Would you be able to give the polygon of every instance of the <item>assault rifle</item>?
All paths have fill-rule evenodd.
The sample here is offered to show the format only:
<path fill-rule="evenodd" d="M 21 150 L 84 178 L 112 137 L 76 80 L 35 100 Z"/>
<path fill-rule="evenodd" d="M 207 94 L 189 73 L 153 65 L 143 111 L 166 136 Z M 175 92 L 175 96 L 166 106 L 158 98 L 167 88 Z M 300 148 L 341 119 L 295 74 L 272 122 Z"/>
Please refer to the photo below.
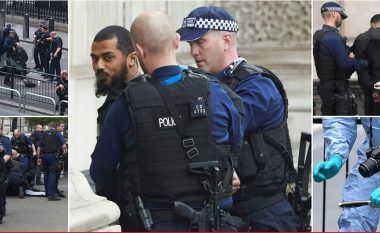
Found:
<path fill-rule="evenodd" d="M 311 221 L 311 195 L 308 191 L 309 180 L 310 176 L 311 168 L 311 134 L 303 132 L 301 134 L 300 146 L 296 179 L 295 187 L 293 192 L 288 193 L 287 198 L 292 205 L 296 214 L 298 215 L 300 222 L 300 231 L 307 232 L 311 231 L 310 219 Z M 309 144 L 307 150 L 306 147 L 307 143 Z"/>
<path fill-rule="evenodd" d="M 223 220 L 223 215 L 224 211 L 219 208 L 219 202 L 221 195 L 223 191 L 221 173 L 218 161 L 210 161 L 206 162 L 190 163 L 188 165 L 189 171 L 206 177 L 203 184 L 209 189 L 210 195 L 209 201 L 205 205 L 200 211 L 195 211 L 193 208 L 182 202 L 178 201 L 174 202 L 174 208 L 175 212 L 190 220 L 192 230 L 200 231 L 204 232 L 207 231 L 220 232 Z"/>

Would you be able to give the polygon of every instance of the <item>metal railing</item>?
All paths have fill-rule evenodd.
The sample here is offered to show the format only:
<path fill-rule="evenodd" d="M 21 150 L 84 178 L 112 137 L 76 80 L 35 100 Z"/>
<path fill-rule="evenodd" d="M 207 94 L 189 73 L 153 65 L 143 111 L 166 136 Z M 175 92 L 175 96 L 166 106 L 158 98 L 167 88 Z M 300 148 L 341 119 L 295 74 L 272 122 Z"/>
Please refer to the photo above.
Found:
<path fill-rule="evenodd" d="M 68 107 L 68 103 L 70 103 L 66 100 L 61 100 L 58 104 L 58 114 L 62 113 L 61 112 L 61 111 L 62 106 L 60 106 L 64 103 L 66 103 Z"/>
<path fill-rule="evenodd" d="M 7 91 L 13 92 L 17 94 L 18 94 L 18 111 L 21 112 L 21 96 L 20 92 L 14 89 L 4 87 L 0 86 L 0 89 L 9 90 Z"/>
<path fill-rule="evenodd" d="M 53 104 L 53 115 L 55 115 L 56 111 L 56 102 L 53 98 L 46 96 L 40 95 L 33 93 L 28 92 L 24 94 L 23 112 L 25 113 L 26 96 L 28 95 L 35 96 L 41 98 L 48 99 L 46 100 L 51 100 L 51 101 Z"/>
<path fill-rule="evenodd" d="M 53 18 L 57 21 L 64 23 L 68 23 L 68 1 L 26 1 L 20 0 L 18 1 L 0 1 L 0 9 L 4 9 L 6 12 L 6 14 L 11 14 L 20 16 L 24 16 L 25 14 L 29 14 L 29 17 L 44 20 L 51 18 Z"/>
<path fill-rule="evenodd" d="M 26 92 L 37 94 L 35 95 L 27 95 L 24 101 L 29 100 L 30 105 L 36 107 L 43 109 L 50 109 L 51 101 L 45 98 L 39 96 L 46 96 L 52 98 L 55 102 L 59 102 L 58 97 L 56 94 L 56 83 L 49 81 L 31 77 L 24 75 L 27 72 L 32 72 L 34 73 L 47 75 L 49 74 L 44 73 L 15 67 L 6 66 L 5 69 L 0 70 L 0 85 L 4 84 L 7 88 L 17 90 L 20 94 L 20 96 L 24 96 Z M 14 96 L 13 97 L 14 92 L 4 91 L 6 89 L 0 89 L 0 94 L 4 100 L 5 99 L 8 98 L 9 100 L 13 100 Z M 49 75 L 50 77 L 59 77 L 54 75 Z"/>

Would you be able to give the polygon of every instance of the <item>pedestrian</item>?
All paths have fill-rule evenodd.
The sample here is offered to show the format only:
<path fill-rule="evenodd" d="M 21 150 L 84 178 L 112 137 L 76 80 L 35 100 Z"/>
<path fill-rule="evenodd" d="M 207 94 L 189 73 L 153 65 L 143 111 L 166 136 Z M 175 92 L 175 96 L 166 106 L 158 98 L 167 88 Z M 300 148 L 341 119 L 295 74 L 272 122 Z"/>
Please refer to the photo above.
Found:
<path fill-rule="evenodd" d="M 291 205 L 285 198 L 283 191 L 287 184 L 287 172 L 293 167 L 291 149 L 287 126 L 287 98 L 281 82 L 273 73 L 265 68 L 249 64 L 244 58 L 238 56 L 236 41 L 238 25 L 234 18 L 223 8 L 214 6 L 205 6 L 194 9 L 183 21 L 182 27 L 178 30 L 182 41 L 186 41 L 190 44 L 191 54 L 198 67 L 216 76 L 217 79 L 226 84 L 243 99 L 244 117 L 242 124 L 244 134 L 243 151 L 239 157 L 237 170 L 242 186 L 234 196 L 234 201 L 236 212 L 239 216 L 247 217 L 252 231 L 297 231 L 299 226 L 297 218 Z M 266 140 L 265 137 L 270 137 L 278 145 L 273 148 L 273 142 Z M 282 152 L 285 148 L 286 153 L 285 158 Z"/>
<path fill-rule="evenodd" d="M 144 11 L 134 20 L 131 27 L 131 37 L 143 72 L 152 76 L 144 82 L 136 82 L 126 88 L 123 94 L 114 101 L 106 117 L 93 153 L 90 169 L 91 176 L 97 186 L 108 190 L 114 189 L 118 197 L 117 203 L 121 210 L 120 222 L 123 231 L 129 230 L 174 231 L 188 231 L 191 225 L 189 220 L 174 212 L 174 201 L 180 201 L 193 208 L 203 209 L 209 197 L 209 179 L 203 180 L 205 189 L 201 184 L 198 175 L 189 171 L 189 163 L 219 161 L 206 169 L 211 171 L 220 170 L 222 180 L 219 186 L 226 190 L 226 194 L 231 194 L 231 185 L 232 173 L 228 145 L 234 150 L 241 145 L 240 115 L 223 89 L 216 81 L 210 81 L 207 75 L 199 76 L 183 71 L 176 59 L 175 52 L 179 45 L 179 37 L 175 32 L 168 17 L 160 11 Z M 137 203 L 138 213 L 148 210 L 152 218 L 141 225 L 135 211 L 133 203 Z"/>
<path fill-rule="evenodd" d="M 380 86 L 380 14 L 376 14 L 371 18 L 370 23 L 370 29 L 365 32 L 361 34 L 356 38 L 352 48 L 353 54 L 354 52 L 356 58 L 364 59 L 368 60 L 368 68 L 357 71 L 358 75 L 358 81 L 364 93 L 365 100 L 364 105 L 365 115 L 380 115 L 380 91 L 375 85 L 377 82 Z"/>
<path fill-rule="evenodd" d="M 9 171 L 9 166 L 7 166 L 8 163 L 11 158 L 11 156 L 12 150 L 10 141 L 8 137 L 3 134 L 3 130 L 1 124 L 0 127 L 0 224 L 4 223 L 3 222 L 3 219 L 6 213 L 6 197 L 5 193 L 6 189 L 6 185 L 7 175 Z"/>
<path fill-rule="evenodd" d="M 323 128 L 323 134 L 325 145 L 325 155 L 326 161 L 319 162 L 313 170 L 313 177 L 315 182 L 322 182 L 332 178 L 339 172 L 343 165 L 347 160 L 350 152 L 353 148 L 357 135 L 357 118 L 342 118 L 337 117 L 333 118 L 323 118 L 322 122 Z M 343 202 L 354 201 L 368 200 L 372 191 L 380 186 L 380 173 L 373 171 L 373 175 L 369 177 L 364 177 L 359 171 L 360 164 L 367 160 L 366 151 L 374 146 L 380 146 L 380 118 L 361 118 L 362 125 L 366 133 L 366 138 L 357 149 L 358 158 L 345 181 L 343 189 Z M 366 206 L 355 208 L 343 208 L 343 213 L 339 216 L 338 224 L 340 232 L 375 232 L 380 219 L 380 209 Z"/>
<path fill-rule="evenodd" d="M 353 72 L 363 69 L 368 65 L 366 60 L 355 59 L 349 58 L 349 48 L 346 44 L 346 40 L 339 33 L 338 29 L 341 25 L 343 20 L 347 18 L 347 16 L 340 5 L 334 2 L 328 2 L 322 5 L 321 10 L 322 17 L 325 22 L 321 29 L 316 31 L 313 36 L 313 53 L 316 70 L 319 79 L 318 92 L 322 102 L 321 111 L 323 115 L 357 115 L 357 106 L 355 101 L 355 97 L 350 90 L 348 80 Z"/>
<path fill-rule="evenodd" d="M 49 201 L 59 201 L 60 199 L 57 194 L 57 189 L 56 191 L 57 183 L 57 154 L 60 148 L 64 151 L 66 151 L 66 147 L 65 140 L 62 134 L 57 131 L 55 122 L 48 123 L 49 130 L 45 131 L 42 136 L 39 142 L 38 153 L 41 156 L 42 164 L 44 168 L 44 182 L 46 195 Z"/>
<path fill-rule="evenodd" d="M 62 52 L 63 44 L 61 37 L 58 36 L 56 31 L 52 31 L 50 34 L 51 45 L 50 50 L 50 58 L 51 56 L 50 63 L 50 71 L 49 73 L 54 76 L 52 76 L 51 79 L 51 81 L 57 81 L 57 79 L 54 75 L 58 75 L 57 76 L 61 74 L 61 71 L 60 60 L 62 56 Z"/>
<path fill-rule="evenodd" d="M 67 70 L 62 70 L 60 74 L 60 78 L 57 83 L 56 86 L 56 93 L 59 99 L 59 103 L 57 105 L 58 109 L 60 110 L 59 115 L 62 116 L 64 115 L 67 108 L 68 107 L 68 103 L 64 102 L 61 103 L 61 101 L 68 101 L 68 74 Z"/>
<path fill-rule="evenodd" d="M 107 96 L 106 100 L 98 110 L 97 125 L 98 123 L 98 134 L 99 132 L 109 108 L 113 102 L 122 92 L 126 85 L 125 81 L 131 80 L 139 75 L 138 67 L 137 56 L 132 44 L 129 31 L 123 27 L 114 25 L 112 25 L 104 28 L 98 32 L 93 41 L 91 49 L 92 66 L 96 77 L 95 90 L 95 95 L 98 97 L 103 96 Z"/>

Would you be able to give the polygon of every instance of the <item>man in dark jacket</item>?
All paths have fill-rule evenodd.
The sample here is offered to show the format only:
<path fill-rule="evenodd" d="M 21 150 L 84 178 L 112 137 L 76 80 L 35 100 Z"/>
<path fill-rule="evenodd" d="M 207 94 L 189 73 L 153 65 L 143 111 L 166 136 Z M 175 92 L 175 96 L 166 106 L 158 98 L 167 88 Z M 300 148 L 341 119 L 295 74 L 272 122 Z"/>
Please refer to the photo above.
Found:
<path fill-rule="evenodd" d="M 355 40 L 352 50 L 356 58 L 368 60 L 368 67 L 357 72 L 358 74 L 358 80 L 360 85 L 364 92 L 365 96 L 365 115 L 380 115 L 380 90 L 375 85 L 377 82 L 380 86 L 380 14 L 376 14 L 371 18 L 370 23 L 370 29 L 363 33 L 358 36 Z"/>
<path fill-rule="evenodd" d="M 56 94 L 58 95 L 59 99 L 59 101 L 64 101 L 62 100 L 68 101 L 68 74 L 67 70 L 62 70 L 60 75 L 60 79 L 58 81 L 56 85 Z M 62 102 L 58 107 L 60 111 L 59 113 L 62 117 L 65 113 L 66 109 L 68 106 L 68 104 L 64 102 Z"/>

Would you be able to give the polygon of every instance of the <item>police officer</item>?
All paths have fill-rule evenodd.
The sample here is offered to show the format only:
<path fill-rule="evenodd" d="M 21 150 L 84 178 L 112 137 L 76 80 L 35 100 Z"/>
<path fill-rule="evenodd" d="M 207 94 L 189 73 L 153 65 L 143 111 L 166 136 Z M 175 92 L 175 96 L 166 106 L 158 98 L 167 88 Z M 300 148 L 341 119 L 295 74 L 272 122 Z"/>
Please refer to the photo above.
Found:
<path fill-rule="evenodd" d="M 363 69 L 359 71 L 357 71 L 358 75 L 358 81 L 365 94 L 365 104 L 364 102 L 365 115 L 380 115 L 380 92 L 380 88 L 376 88 L 375 84 L 380 82 L 380 14 L 376 14 L 371 18 L 370 23 L 370 29 L 365 32 L 361 34 L 356 38 L 352 48 L 353 54 L 354 52 L 356 58 L 364 59 L 368 59 L 368 65 L 367 69 Z"/>
<path fill-rule="evenodd" d="M 4 135 L 3 134 L 3 130 L 0 124 L 0 224 L 3 223 L 3 217 L 5 216 L 6 206 L 5 207 L 6 201 L 6 197 L 5 193 L 6 189 L 6 185 L 7 175 L 9 171 L 9 169 L 6 165 L 6 163 L 10 160 L 12 151 L 11 144 L 9 138 Z"/>
<path fill-rule="evenodd" d="M 66 147 L 65 140 L 62 134 L 56 130 L 56 123 L 52 122 L 48 124 L 49 130 L 45 131 L 42 136 L 38 144 L 39 145 L 38 150 L 38 154 L 41 156 L 42 164 L 44 168 L 44 182 L 46 195 L 49 201 L 57 201 L 61 199 L 58 197 L 56 188 L 57 186 L 57 154 L 60 147 L 64 151 L 66 151 Z"/>
<path fill-rule="evenodd" d="M 13 136 L 11 140 L 12 146 L 12 148 L 16 150 L 20 155 L 19 160 L 24 166 L 24 175 L 27 180 L 29 184 L 33 181 L 34 181 L 34 177 L 30 176 L 28 173 L 30 169 L 29 163 L 32 158 L 31 155 L 34 157 L 37 154 L 36 149 L 33 143 L 25 134 L 21 133 L 19 129 L 15 129 L 13 133 Z"/>
<path fill-rule="evenodd" d="M 317 75 L 320 81 L 318 88 L 318 91 L 322 101 L 322 105 L 321 109 L 322 115 L 357 115 L 357 107 L 354 99 L 354 95 L 350 92 L 348 80 L 353 72 L 364 68 L 368 65 L 366 60 L 357 60 L 349 58 L 349 48 L 346 44 L 346 40 L 339 33 L 338 29 L 341 25 L 342 22 L 347 16 L 340 5 L 334 2 L 327 2 L 321 6 L 321 13 L 325 23 L 322 28 L 314 33 L 313 38 L 313 53 Z"/>
<path fill-rule="evenodd" d="M 221 161 L 218 166 L 224 177 L 223 186 L 230 191 L 232 172 L 228 157 L 229 151 L 227 144 L 234 150 L 241 145 L 240 115 L 236 109 L 232 107 L 232 101 L 217 82 L 208 80 L 206 75 L 196 74 L 177 64 L 175 52 L 179 45 L 179 36 L 175 32 L 167 16 L 160 11 L 142 12 L 133 22 L 131 28 L 131 37 L 143 71 L 152 77 L 144 82 L 137 82 L 125 89 L 123 95 L 114 101 L 107 115 L 92 157 L 90 172 L 92 178 L 98 187 L 117 190 L 118 198 L 117 203 L 121 210 L 120 222 L 123 230 L 182 231 L 189 231 L 190 221 L 174 212 L 173 201 L 181 201 L 198 210 L 203 207 L 203 203 L 207 201 L 209 194 L 201 185 L 199 176 L 188 170 L 188 163 L 200 162 Z M 137 196 L 141 197 L 144 207 L 149 210 L 153 220 L 153 225 L 134 226 L 135 209 L 132 202 Z M 113 183 L 116 177 L 121 177 L 118 184 Z M 204 181 L 206 186 L 209 181 Z"/>
<path fill-rule="evenodd" d="M 48 76 L 47 73 L 49 73 L 49 67 L 50 53 L 50 49 L 51 43 L 50 34 L 46 25 L 43 25 L 41 30 L 42 34 L 41 39 L 41 51 L 40 49 L 41 57 L 41 65 L 43 69 L 43 70 L 40 71 L 44 71 L 46 74 L 40 75 L 46 78 L 49 78 L 49 74 Z"/>
<path fill-rule="evenodd" d="M 36 156 L 36 158 L 33 158 L 33 164 L 35 172 L 36 178 L 35 183 L 38 185 L 42 185 L 43 183 L 41 180 L 41 159 Z M 36 124 L 35 129 L 29 137 L 32 141 L 36 149 L 37 147 L 38 149 L 38 142 L 40 139 L 43 133 L 43 129 L 42 125 L 37 125 Z"/>
<path fill-rule="evenodd" d="M 50 64 L 50 70 L 49 72 L 50 74 L 59 76 L 61 74 L 61 70 L 60 61 L 62 54 L 63 43 L 61 37 L 58 36 L 56 31 L 52 31 L 50 34 L 51 45 L 50 50 L 51 57 Z M 51 79 L 51 81 L 57 81 L 57 78 L 56 78 L 52 76 Z"/>
<path fill-rule="evenodd" d="M 42 44 L 41 39 L 43 35 L 42 28 L 44 24 L 43 23 L 39 23 L 38 25 L 38 29 L 35 31 L 33 35 L 34 39 L 34 48 L 33 52 L 35 64 L 35 67 L 32 69 L 35 69 L 39 71 L 42 71 L 41 52 Z"/>
<path fill-rule="evenodd" d="M 66 156 L 66 162 L 67 160 L 67 146 L 65 150 L 62 150 L 62 148 L 59 149 L 58 154 L 57 168 L 56 183 L 56 192 L 59 197 L 65 198 L 66 196 L 64 193 L 64 191 L 59 189 L 58 186 L 59 180 L 62 172 L 64 168 L 64 156 Z M 65 129 L 65 125 L 63 121 L 60 121 L 56 123 L 56 128 L 57 132 L 63 135 Z"/>
<path fill-rule="evenodd" d="M 123 27 L 113 25 L 104 28 L 98 32 L 93 41 L 91 49 L 92 66 L 96 77 L 95 91 L 96 97 L 107 96 L 106 100 L 98 110 L 98 116 L 97 120 L 98 128 L 98 132 L 99 132 L 109 108 L 113 102 L 121 93 L 126 86 L 125 80 L 131 80 L 139 75 L 137 60 L 137 56 L 130 39 L 129 31 Z"/>
<path fill-rule="evenodd" d="M 191 54 L 198 67 L 214 75 L 221 81 L 226 84 L 243 99 L 244 119 L 242 123 L 244 134 L 243 152 L 239 158 L 237 171 L 243 187 L 234 195 L 237 213 L 244 217 L 248 216 L 252 231 L 296 231 L 298 226 L 297 219 L 291 206 L 284 197 L 283 192 L 287 182 L 286 177 L 288 166 L 293 167 L 292 162 L 291 148 L 287 128 L 287 102 L 286 95 L 281 83 L 275 75 L 267 69 L 248 64 L 245 59 L 238 56 L 236 45 L 236 36 L 238 29 L 238 24 L 230 14 L 222 8 L 213 6 L 205 6 L 194 9 L 183 21 L 182 27 L 178 30 L 182 41 L 190 42 Z M 281 152 L 284 148 L 287 153 L 284 157 Z"/>
<path fill-rule="evenodd" d="M 59 99 L 59 101 L 66 100 L 64 101 L 68 101 L 68 74 L 67 70 L 62 70 L 60 75 L 60 79 L 58 81 L 56 85 L 56 94 L 58 95 Z M 59 107 L 60 111 L 59 113 L 61 117 L 62 116 L 63 116 L 68 106 L 68 103 L 64 102 L 62 102 Z"/>

